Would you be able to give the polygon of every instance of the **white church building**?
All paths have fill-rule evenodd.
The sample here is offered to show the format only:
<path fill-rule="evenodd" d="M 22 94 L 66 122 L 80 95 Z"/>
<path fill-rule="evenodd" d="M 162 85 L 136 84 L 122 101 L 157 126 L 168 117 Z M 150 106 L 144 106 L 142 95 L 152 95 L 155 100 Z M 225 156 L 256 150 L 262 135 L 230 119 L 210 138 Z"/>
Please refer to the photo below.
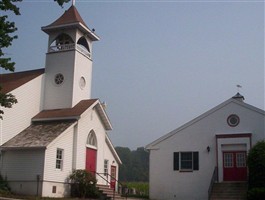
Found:
<path fill-rule="evenodd" d="M 6 178 L 13 192 L 21 194 L 55 197 L 69 196 L 68 177 L 74 169 L 85 169 L 95 174 L 98 184 L 107 185 L 113 188 L 117 188 L 118 173 L 121 162 L 108 136 L 108 131 L 113 129 L 103 104 L 98 99 L 91 99 L 92 61 L 92 43 L 100 39 L 85 23 L 73 4 L 64 14 L 48 26 L 41 27 L 43 31 L 49 35 L 45 69 L 40 69 L 0 75 L 1 92 L 14 94 L 18 101 L 12 108 L 0 108 L 5 112 L 1 121 L 0 138 L 1 149 L 0 172 L 3 178 Z"/>
<path fill-rule="evenodd" d="M 151 200 L 208 200 L 212 182 L 246 182 L 248 174 L 247 170 L 246 159 L 247 154 L 251 147 L 261 140 L 265 140 L 265 111 L 244 102 L 244 97 L 238 93 L 236 95 L 187 123 L 156 140 L 146 147 L 150 152 L 150 175 L 149 179 L 150 185 L 150 191 L 149 195 Z"/>

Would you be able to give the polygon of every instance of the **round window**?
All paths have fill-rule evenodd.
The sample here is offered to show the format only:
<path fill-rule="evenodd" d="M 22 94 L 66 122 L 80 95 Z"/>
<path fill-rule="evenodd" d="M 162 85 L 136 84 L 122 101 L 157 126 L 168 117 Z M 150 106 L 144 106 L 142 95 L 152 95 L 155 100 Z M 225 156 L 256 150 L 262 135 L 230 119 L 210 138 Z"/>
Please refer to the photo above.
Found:
<path fill-rule="evenodd" d="M 54 80 L 56 84 L 57 85 L 61 85 L 62 84 L 64 80 L 64 76 L 60 73 L 59 73 L 55 75 L 55 79 Z"/>
<path fill-rule="evenodd" d="M 84 89 L 86 85 L 86 81 L 84 77 L 81 77 L 79 83 L 80 88 L 83 89 Z"/>
<path fill-rule="evenodd" d="M 238 125 L 240 121 L 240 119 L 237 115 L 233 114 L 231 115 L 227 118 L 227 122 L 229 126 L 234 127 Z"/>

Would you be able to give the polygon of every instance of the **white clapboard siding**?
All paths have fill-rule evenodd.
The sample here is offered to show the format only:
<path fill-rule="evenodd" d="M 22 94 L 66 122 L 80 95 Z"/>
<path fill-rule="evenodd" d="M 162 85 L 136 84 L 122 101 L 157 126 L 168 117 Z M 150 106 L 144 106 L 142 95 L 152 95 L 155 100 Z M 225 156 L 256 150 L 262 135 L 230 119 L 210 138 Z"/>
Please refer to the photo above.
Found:
<path fill-rule="evenodd" d="M 104 159 L 110 160 L 109 161 L 109 165 L 111 165 L 114 160 L 116 162 L 112 164 L 117 167 L 117 172 L 118 170 L 118 160 L 117 162 L 114 156 L 111 152 L 110 148 L 106 142 L 106 135 L 107 133 L 98 114 L 95 110 L 96 109 L 92 109 L 85 113 L 79 121 L 78 124 L 77 150 L 76 167 L 78 169 L 85 169 L 86 155 L 87 138 L 89 134 L 89 133 L 92 129 L 95 133 L 97 140 L 97 155 L 96 170 L 99 174 L 104 172 Z M 98 177 L 98 183 L 104 183 L 106 182 L 102 179 Z M 109 167 L 110 170 L 110 166 Z"/>
<path fill-rule="evenodd" d="M 9 185 L 12 187 L 12 191 L 19 194 L 23 194 L 36 195 L 37 187 L 37 176 L 38 174 L 41 180 L 43 175 L 44 157 L 44 153 L 45 149 L 24 150 L 20 149 L 18 150 L 6 151 L 2 152 L 2 162 L 1 175 L 9 181 Z M 41 183 L 38 189 L 41 190 Z"/>
<path fill-rule="evenodd" d="M 58 197 L 69 196 L 69 187 L 67 179 L 70 174 L 71 174 L 72 170 L 72 162 L 73 148 L 73 144 L 74 128 L 75 124 L 73 124 L 59 136 L 49 145 L 48 146 L 45 155 L 45 169 L 43 179 L 42 196 L 49 197 Z M 63 149 L 63 165 L 62 170 L 58 169 L 56 169 L 56 158 L 57 148 L 62 149 Z M 56 187 L 56 192 L 52 192 L 54 187 Z"/>
<path fill-rule="evenodd" d="M 1 145 L 19 133 L 26 128 L 31 125 L 31 118 L 41 111 L 41 99 L 42 93 L 41 95 L 43 75 L 41 75 L 36 78 L 30 81 L 18 88 L 10 92 L 17 98 L 18 102 L 17 104 L 14 104 L 12 108 L 0 108 L 4 110 L 3 120 L 0 120 L 1 125 L 0 134 L 1 135 L 0 139 Z"/>

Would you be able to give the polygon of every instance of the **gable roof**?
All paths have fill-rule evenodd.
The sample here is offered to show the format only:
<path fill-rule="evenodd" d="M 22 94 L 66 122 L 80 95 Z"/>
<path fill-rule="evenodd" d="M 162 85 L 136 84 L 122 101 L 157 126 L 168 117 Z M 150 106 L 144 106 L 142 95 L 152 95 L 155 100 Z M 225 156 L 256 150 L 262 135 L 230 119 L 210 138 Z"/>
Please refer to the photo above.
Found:
<path fill-rule="evenodd" d="M 44 110 L 39 113 L 32 118 L 32 121 L 49 121 L 54 120 L 76 119 L 80 118 L 81 114 L 86 111 L 89 107 L 95 103 L 98 99 L 89 99 L 87 100 L 83 100 L 81 101 L 72 108 L 56 109 L 48 110 Z"/>
<path fill-rule="evenodd" d="M 92 41 L 96 41 L 100 39 L 99 38 L 94 32 L 90 30 L 82 18 L 74 5 L 73 5 L 66 11 L 65 11 L 63 15 L 62 15 L 56 20 L 52 23 L 48 25 L 41 28 L 42 30 L 48 34 L 51 32 L 55 30 L 67 28 L 74 28 L 72 27 L 78 28 L 82 31 L 88 34 Z"/>
<path fill-rule="evenodd" d="M 106 130 L 112 130 L 112 127 L 109 119 L 104 109 L 101 105 L 100 101 L 97 99 L 86 99 L 88 100 L 83 100 L 81 101 L 72 108 L 56 109 L 48 110 L 44 110 L 39 113 L 32 118 L 32 121 L 51 121 L 66 120 L 73 119 L 71 120 L 76 120 L 80 119 L 82 114 L 88 109 L 91 108 L 95 108 L 100 116 L 101 119 Z"/>
<path fill-rule="evenodd" d="M 14 137 L 2 145 L 1 148 L 5 149 L 30 148 L 44 148 L 49 144 L 57 137 L 68 128 L 76 122 L 72 120 L 73 121 L 45 122 L 41 122 L 34 123 Z"/>
<path fill-rule="evenodd" d="M 155 144 L 156 145 L 172 136 L 176 134 L 182 130 L 201 120 L 209 115 L 222 108 L 231 103 L 234 103 L 239 105 L 243 107 L 258 113 L 265 116 L 265 111 L 244 102 L 236 99 L 236 98 L 233 97 L 213 108 L 203 114 L 192 120 L 183 125 L 176 129 L 161 137 L 151 143 L 146 146 L 146 149 L 151 149 L 155 148 Z"/>
<path fill-rule="evenodd" d="M 0 74 L 0 85 L 2 88 L 1 92 L 6 94 L 7 93 L 8 93 L 19 87 L 35 78 L 43 74 L 44 74 L 45 70 L 43 69 L 35 69 L 37 70 L 33 70 L 27 71 L 19 72 L 4 74 Z"/>

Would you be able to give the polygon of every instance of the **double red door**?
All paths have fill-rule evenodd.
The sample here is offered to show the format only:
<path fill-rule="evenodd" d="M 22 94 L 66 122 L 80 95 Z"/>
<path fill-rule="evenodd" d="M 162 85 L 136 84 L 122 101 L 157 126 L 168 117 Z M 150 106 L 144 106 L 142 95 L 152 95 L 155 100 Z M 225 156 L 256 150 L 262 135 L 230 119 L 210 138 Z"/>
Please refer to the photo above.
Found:
<path fill-rule="evenodd" d="M 91 148 L 87 148 L 86 151 L 86 170 L 92 173 L 95 173 L 96 171 L 96 162 L 97 154 L 97 150 Z"/>
<path fill-rule="evenodd" d="M 247 175 L 246 156 L 246 151 L 236 151 L 238 152 L 233 151 L 230 152 L 223 152 L 223 169 L 224 181 L 246 181 L 247 179 Z"/>

